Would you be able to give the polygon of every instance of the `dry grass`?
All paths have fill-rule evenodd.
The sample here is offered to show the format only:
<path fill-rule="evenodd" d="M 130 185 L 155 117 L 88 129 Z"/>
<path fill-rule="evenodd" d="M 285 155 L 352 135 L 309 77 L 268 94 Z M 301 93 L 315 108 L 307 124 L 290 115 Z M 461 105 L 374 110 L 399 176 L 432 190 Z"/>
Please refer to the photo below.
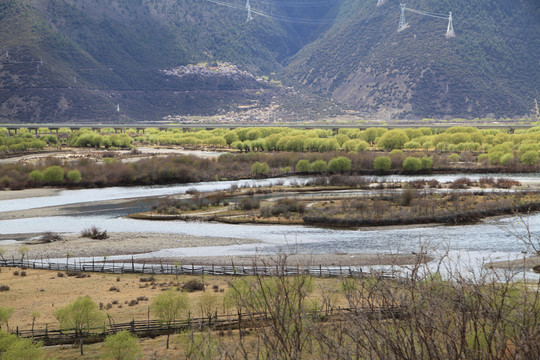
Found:
<path fill-rule="evenodd" d="M 18 269 L 2 268 L 0 275 L 0 285 L 6 285 L 10 287 L 10 291 L 2 292 L 1 301 L 2 306 L 8 306 L 14 308 L 14 313 L 10 320 L 10 328 L 30 329 L 32 322 L 31 313 L 36 310 L 40 312 L 41 317 L 36 320 L 35 329 L 44 329 L 47 323 L 49 329 L 58 328 L 58 322 L 53 313 L 59 308 L 73 301 L 79 296 L 89 296 L 97 303 L 103 303 L 104 309 L 109 302 L 112 307 L 107 311 L 117 323 L 128 322 L 134 318 L 141 320 L 146 319 L 148 315 L 148 307 L 152 299 L 164 289 L 176 286 L 176 277 L 169 275 L 156 275 L 155 286 L 149 283 L 139 281 L 141 275 L 133 274 L 116 275 L 112 274 L 88 273 L 89 277 L 79 278 L 68 276 L 58 277 L 57 271 L 27 269 L 25 277 L 12 275 Z M 227 277 L 211 277 L 207 276 L 204 280 L 208 291 L 213 291 L 212 286 L 216 285 L 222 289 L 227 288 Z M 198 312 L 196 302 L 203 292 L 194 292 L 189 295 L 195 317 Z M 149 301 L 140 301 L 136 306 L 129 306 L 125 303 L 142 296 L 148 297 Z M 192 276 L 179 276 L 177 282 L 181 285 L 192 279 Z M 109 291 L 113 287 L 117 287 L 120 291 Z M 118 304 L 111 304 L 117 300 Z M 224 295 L 218 292 L 218 296 Z"/>

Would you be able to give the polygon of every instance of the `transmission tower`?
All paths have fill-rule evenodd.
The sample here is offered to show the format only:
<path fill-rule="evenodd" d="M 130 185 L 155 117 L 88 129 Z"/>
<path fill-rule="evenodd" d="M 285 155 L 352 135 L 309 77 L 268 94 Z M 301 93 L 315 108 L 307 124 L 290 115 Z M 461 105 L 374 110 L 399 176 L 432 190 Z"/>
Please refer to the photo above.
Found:
<path fill-rule="evenodd" d="M 446 35 L 447 38 L 451 38 L 455 37 L 455 31 L 454 33 L 453 23 L 452 12 L 450 12 L 449 15 L 449 21 L 447 30 Z"/>
<path fill-rule="evenodd" d="M 405 14 L 406 4 L 400 4 L 401 13 L 400 16 L 399 24 L 398 28 L 398 32 L 404 30 L 406 26 Z"/>
<path fill-rule="evenodd" d="M 247 21 L 253 20 L 252 19 L 251 8 L 250 4 L 250 0 L 247 0 L 246 4 L 247 14 Z"/>
<path fill-rule="evenodd" d="M 378 6 L 382 5 L 384 2 L 384 0 L 378 0 L 377 5 Z"/>

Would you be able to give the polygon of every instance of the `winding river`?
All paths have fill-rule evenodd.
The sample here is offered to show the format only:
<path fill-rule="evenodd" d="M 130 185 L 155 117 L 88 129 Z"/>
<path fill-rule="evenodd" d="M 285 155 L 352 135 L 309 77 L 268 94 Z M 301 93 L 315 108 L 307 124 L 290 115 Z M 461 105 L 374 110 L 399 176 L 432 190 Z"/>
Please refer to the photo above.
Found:
<path fill-rule="evenodd" d="M 473 262 L 521 258 L 527 247 L 515 237 L 515 233 L 525 234 L 524 219 L 534 237 L 540 238 L 540 214 L 532 214 L 521 219 L 513 216 L 483 221 L 477 224 L 457 226 L 438 225 L 349 230 L 320 228 L 304 226 L 256 225 L 236 225 L 216 223 L 196 223 L 177 221 L 148 221 L 125 218 L 132 211 L 131 207 L 79 214 L 74 206 L 73 215 L 17 219 L 0 221 L 0 234 L 37 233 L 47 231 L 76 233 L 89 226 L 96 225 L 110 232 L 134 232 L 132 231 L 224 237 L 243 239 L 257 239 L 259 243 L 209 247 L 166 249 L 139 256 L 174 257 L 274 253 L 280 250 L 311 254 L 340 253 L 403 253 L 416 252 L 425 247 L 433 251 L 448 251 L 453 258 L 466 258 Z M 231 185 L 248 186 L 258 186 L 277 184 L 304 183 L 308 178 L 291 177 L 265 180 L 248 180 L 145 187 L 92 189 L 80 190 L 64 190 L 53 196 L 26 199 L 0 201 L 0 212 L 5 212 L 49 206 L 56 206 L 115 199 L 135 199 L 134 206 L 143 198 L 185 193 L 189 189 L 205 191 L 230 189 Z M 418 178 L 436 179 L 440 182 L 447 182 L 465 176 L 475 180 L 486 175 L 455 175 L 407 176 L 391 176 L 378 178 L 389 181 L 409 181 Z M 505 174 L 497 177 L 511 178 L 524 183 L 540 183 L 540 174 Z"/>

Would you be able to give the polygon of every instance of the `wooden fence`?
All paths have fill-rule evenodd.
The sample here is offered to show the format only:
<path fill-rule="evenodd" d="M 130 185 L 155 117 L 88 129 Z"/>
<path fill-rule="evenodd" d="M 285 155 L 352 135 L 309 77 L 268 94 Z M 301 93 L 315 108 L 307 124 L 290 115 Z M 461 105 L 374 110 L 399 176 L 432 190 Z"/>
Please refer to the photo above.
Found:
<path fill-rule="evenodd" d="M 0 266 L 21 268 L 44 269 L 59 271 L 92 272 L 111 273 L 115 274 L 130 273 L 184 275 L 221 275 L 234 276 L 257 275 L 261 276 L 290 275 L 307 275 L 321 277 L 371 277 L 399 279 L 399 274 L 394 271 L 379 271 L 371 270 L 366 272 L 360 267 L 336 265 L 328 266 L 299 266 L 267 265 L 235 266 L 233 262 L 231 265 L 175 265 L 164 263 L 160 260 L 151 263 L 143 262 L 138 262 L 133 258 L 129 261 L 107 261 L 95 259 L 84 261 L 66 259 L 66 262 L 55 262 L 47 259 L 33 260 L 26 260 L 6 259 L 0 260 Z"/>
<path fill-rule="evenodd" d="M 128 331 L 140 337 L 152 337 L 174 333 L 184 332 L 192 329 L 198 331 L 206 329 L 216 330 L 241 329 L 265 326 L 273 321 L 266 312 L 251 314 L 229 315 L 220 315 L 216 314 L 210 317 L 181 320 L 168 324 L 158 320 L 136 320 L 126 323 L 104 325 L 98 328 L 91 329 L 82 336 L 83 343 L 94 343 L 103 341 L 109 335 L 124 330 Z M 403 307 L 381 307 L 379 308 L 342 308 L 309 312 L 305 315 L 318 321 L 346 320 L 346 316 L 363 316 L 367 318 L 403 318 L 404 314 Z M 46 329 L 23 330 L 15 329 L 12 333 L 25 338 L 32 338 L 37 341 L 41 341 L 47 346 L 51 345 L 70 344 L 80 339 L 73 330 Z"/>

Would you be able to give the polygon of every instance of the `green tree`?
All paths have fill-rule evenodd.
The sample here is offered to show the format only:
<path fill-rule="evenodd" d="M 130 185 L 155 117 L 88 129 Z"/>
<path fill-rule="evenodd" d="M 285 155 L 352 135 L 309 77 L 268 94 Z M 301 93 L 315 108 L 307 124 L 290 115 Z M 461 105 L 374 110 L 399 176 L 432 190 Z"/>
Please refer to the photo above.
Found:
<path fill-rule="evenodd" d="M 449 161 L 453 163 L 455 163 L 459 162 L 461 157 L 460 156 L 459 154 L 455 153 L 454 153 L 449 156 Z"/>
<path fill-rule="evenodd" d="M 508 165 L 513 164 L 514 160 L 514 155 L 512 152 L 504 154 L 500 158 L 500 163 L 503 165 Z"/>
<path fill-rule="evenodd" d="M 402 149 L 409 140 L 408 136 L 407 136 L 403 130 L 394 129 L 389 131 L 388 131 L 382 135 L 377 144 L 378 147 L 384 149 L 389 150 L 398 149 Z"/>
<path fill-rule="evenodd" d="M 264 176 L 268 174 L 269 172 L 269 167 L 267 163 L 256 162 L 252 165 L 251 170 L 252 174 L 256 176 Z"/>
<path fill-rule="evenodd" d="M 4 332 L 0 332 L 0 359 L 5 360 L 42 360 L 47 358 L 47 355 L 42 348 L 42 343 L 36 343 L 29 339 L 18 338 L 16 335 L 10 335 L 6 336 L 1 334 Z"/>
<path fill-rule="evenodd" d="M 305 159 L 302 159 L 298 161 L 295 167 L 296 171 L 299 172 L 304 173 L 309 172 L 310 168 L 310 166 L 309 161 Z"/>
<path fill-rule="evenodd" d="M 80 351 L 81 355 L 84 355 L 83 350 L 83 344 L 82 340 L 83 334 L 87 333 L 94 327 L 101 324 L 104 319 L 104 315 L 99 311 L 96 303 L 88 296 L 83 297 L 79 296 L 75 301 L 59 309 L 55 313 L 55 315 L 60 324 L 61 328 L 66 329 L 71 329 L 75 331 L 75 335 L 79 337 L 80 341 Z"/>
<path fill-rule="evenodd" d="M 408 157 L 404 160 L 403 164 L 403 168 L 407 171 L 412 172 L 416 172 L 422 169 L 422 160 L 418 158 L 414 157 Z"/>
<path fill-rule="evenodd" d="M 139 359 L 142 353 L 138 341 L 137 337 L 131 334 L 128 330 L 124 330 L 117 333 L 109 335 L 105 340 L 103 345 L 105 358 L 107 359 L 122 360 L 132 360 Z"/>
<path fill-rule="evenodd" d="M 47 183 L 58 183 L 63 181 L 64 177 L 64 170 L 59 166 L 50 166 L 43 171 L 43 180 Z"/>
<path fill-rule="evenodd" d="M 67 177 L 69 181 L 76 183 L 81 181 L 82 179 L 81 173 L 77 170 L 72 170 L 67 173 Z"/>
<path fill-rule="evenodd" d="M 431 170 L 433 166 L 433 159 L 434 158 L 425 156 L 421 158 L 422 169 L 429 170 Z"/>
<path fill-rule="evenodd" d="M 378 170 L 379 171 L 386 171 L 390 170 L 391 166 L 391 161 L 390 157 L 386 156 L 380 156 L 374 159 L 373 165 L 374 169 Z"/>
<path fill-rule="evenodd" d="M 13 313 L 13 308 L 9 307 L 0 307 L 0 326 L 3 324 L 7 325 L 6 326 L 6 328 L 9 332 L 9 320 Z"/>
<path fill-rule="evenodd" d="M 312 163 L 311 164 L 311 170 L 318 173 L 322 173 L 326 172 L 327 168 L 327 164 L 326 161 L 322 160 L 317 160 Z"/>
<path fill-rule="evenodd" d="M 530 151 L 526 151 L 521 157 L 521 159 L 520 159 L 523 164 L 529 165 L 533 165 L 538 163 L 539 157 L 539 152 L 536 150 L 528 150 Z"/>
<path fill-rule="evenodd" d="M 36 183 L 42 182 L 44 178 L 43 174 L 41 171 L 37 170 L 30 171 L 29 178 Z"/>
<path fill-rule="evenodd" d="M 173 323 L 188 309 L 189 305 L 187 295 L 183 292 L 181 292 L 171 289 L 162 293 L 155 297 L 151 305 L 151 310 L 162 322 L 166 323 L 169 330 L 167 336 L 166 348 L 169 348 L 170 331 Z"/>
<path fill-rule="evenodd" d="M 351 168 L 351 161 L 348 157 L 342 156 L 340 156 L 329 161 L 328 165 L 328 169 L 332 172 L 342 172 L 349 171 Z"/>

